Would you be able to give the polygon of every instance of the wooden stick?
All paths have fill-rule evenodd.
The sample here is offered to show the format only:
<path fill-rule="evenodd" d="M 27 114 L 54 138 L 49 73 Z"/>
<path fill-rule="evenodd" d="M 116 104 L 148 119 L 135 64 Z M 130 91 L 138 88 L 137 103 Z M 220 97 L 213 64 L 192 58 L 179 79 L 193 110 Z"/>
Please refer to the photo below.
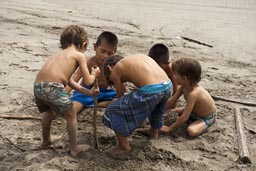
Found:
<path fill-rule="evenodd" d="M 199 41 L 197 40 L 186 37 L 182 36 L 181 38 L 188 41 L 199 44 L 205 46 L 212 48 L 213 48 L 213 46 Z"/>
<path fill-rule="evenodd" d="M 0 114 L 0 118 L 7 119 L 21 119 L 19 120 L 26 119 L 41 120 L 43 119 L 39 117 L 35 117 L 30 115 L 22 114 L 13 113 L 9 113 L 7 114 Z"/>
<path fill-rule="evenodd" d="M 240 104 L 248 106 L 256 106 L 256 103 L 251 102 L 247 102 L 235 100 L 221 97 L 211 95 L 213 96 L 211 97 L 215 100 L 220 100 L 224 101 L 229 102 Z"/>
<path fill-rule="evenodd" d="M 235 118 L 236 122 L 236 127 L 238 140 L 239 152 L 239 157 L 242 162 L 247 163 L 251 163 L 251 161 L 249 157 L 249 153 L 248 148 L 246 142 L 246 137 L 243 130 L 243 126 L 241 118 L 240 107 L 238 106 L 236 106 Z"/>
<path fill-rule="evenodd" d="M 95 94 L 94 97 L 94 107 L 93 122 L 94 133 L 95 145 L 96 149 L 99 149 L 99 143 L 97 135 L 97 125 L 96 121 L 97 115 L 97 103 L 98 99 L 97 98 L 97 94 Z M 95 89 L 99 88 L 98 87 L 98 81 L 99 80 L 95 79 L 94 86 Z"/>
<path fill-rule="evenodd" d="M 27 151 L 26 150 L 17 146 L 17 145 L 12 142 L 9 138 L 5 137 L 4 138 L 1 134 L 0 136 L 3 140 L 7 140 L 11 145 L 20 150 L 23 152 Z"/>

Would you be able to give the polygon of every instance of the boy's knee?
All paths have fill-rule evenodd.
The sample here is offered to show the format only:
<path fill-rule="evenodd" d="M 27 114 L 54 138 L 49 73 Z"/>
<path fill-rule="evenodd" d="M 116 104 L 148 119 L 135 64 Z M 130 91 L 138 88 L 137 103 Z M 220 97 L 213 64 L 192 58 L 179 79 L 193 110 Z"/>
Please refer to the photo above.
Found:
<path fill-rule="evenodd" d="M 198 136 L 198 131 L 191 127 L 188 127 L 187 130 L 188 134 L 190 137 L 194 137 Z"/>

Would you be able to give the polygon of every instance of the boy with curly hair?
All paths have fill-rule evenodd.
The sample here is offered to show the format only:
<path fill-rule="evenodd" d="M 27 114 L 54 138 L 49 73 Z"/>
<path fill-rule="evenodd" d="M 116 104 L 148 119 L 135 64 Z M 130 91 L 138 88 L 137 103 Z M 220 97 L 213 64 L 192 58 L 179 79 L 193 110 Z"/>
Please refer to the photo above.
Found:
<path fill-rule="evenodd" d="M 79 66 L 83 77 L 86 84 L 92 84 L 100 73 L 99 68 L 92 69 L 91 75 L 89 72 L 85 55 L 82 53 L 86 50 L 88 43 L 88 36 L 86 32 L 82 27 L 75 25 L 70 25 L 63 31 L 60 38 L 60 42 L 62 50 L 53 56 L 49 57 L 37 75 L 34 84 L 34 91 L 35 101 L 40 112 L 42 113 L 44 112 L 42 123 L 43 141 L 41 146 L 45 148 L 45 147 L 49 146 L 54 143 L 60 139 L 59 137 L 50 135 L 51 123 L 54 118 L 56 113 L 60 115 L 65 115 L 67 122 L 67 131 L 69 136 L 70 146 L 70 151 L 72 156 L 76 156 L 79 152 L 87 150 L 90 147 L 87 145 L 77 145 L 77 118 L 73 108 L 72 103 L 67 92 L 66 93 L 65 87 L 68 85 L 90 95 L 95 94 L 94 90 L 89 90 L 78 86 L 81 86 L 71 79 L 72 74 Z"/>

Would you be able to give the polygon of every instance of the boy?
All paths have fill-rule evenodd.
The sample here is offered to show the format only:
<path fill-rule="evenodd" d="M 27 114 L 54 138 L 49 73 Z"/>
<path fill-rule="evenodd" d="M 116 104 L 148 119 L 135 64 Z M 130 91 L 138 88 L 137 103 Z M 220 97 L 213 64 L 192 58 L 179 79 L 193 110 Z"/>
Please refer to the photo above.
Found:
<path fill-rule="evenodd" d="M 201 79 L 201 67 L 198 61 L 188 58 L 177 59 L 172 65 L 172 68 L 174 72 L 177 83 L 181 86 L 175 94 L 171 98 L 170 103 L 175 103 L 182 94 L 183 94 L 186 101 L 186 106 L 183 108 L 176 108 L 171 111 L 176 112 L 181 116 L 174 122 L 170 127 L 164 126 L 159 130 L 170 133 L 176 128 L 187 121 L 187 120 L 192 122 L 187 129 L 189 137 L 194 137 L 199 135 L 202 133 L 215 122 L 216 114 L 216 107 L 214 101 L 210 95 L 202 86 L 198 85 L 198 83 Z"/>
<path fill-rule="evenodd" d="M 171 79 L 173 87 L 173 93 L 174 95 L 177 90 L 177 84 L 174 78 L 174 74 L 172 69 L 172 65 L 169 61 L 169 52 L 168 47 L 161 43 L 158 43 L 154 45 L 150 48 L 148 55 L 149 56 L 156 61 L 161 68 L 165 71 L 170 79 Z M 169 106 L 170 103 L 167 103 L 167 108 L 171 108 L 175 107 L 176 104 L 173 104 L 173 106 Z"/>
<path fill-rule="evenodd" d="M 88 59 L 87 64 L 88 68 L 90 68 L 96 65 L 102 68 L 104 60 L 109 56 L 113 55 L 116 52 L 117 48 L 118 40 L 117 36 L 113 33 L 108 31 L 104 31 L 99 35 L 95 44 L 94 43 L 95 56 L 92 57 Z M 109 87 L 103 73 L 101 73 L 101 75 L 97 78 L 98 80 L 98 85 L 100 89 L 100 92 L 97 97 L 99 102 L 101 102 L 97 105 L 101 107 L 106 107 L 111 101 L 114 98 L 116 98 L 116 92 L 114 89 L 110 88 Z M 76 113 L 80 112 L 83 108 L 84 107 L 93 107 L 94 105 L 94 98 L 83 93 L 76 91 L 75 90 L 71 99 L 73 103 L 74 109 Z M 81 73 L 79 69 L 75 72 L 73 78 L 76 82 L 77 81 L 81 78 Z M 87 84 L 87 85 L 82 82 L 82 86 L 88 89 L 92 88 L 91 87 L 91 86 Z"/>
<path fill-rule="evenodd" d="M 64 88 L 67 85 L 74 87 L 72 83 L 68 80 L 72 77 L 71 76 L 78 66 L 80 67 L 84 80 L 85 84 L 92 84 L 100 73 L 99 68 L 93 69 L 91 76 L 87 67 L 86 58 L 82 52 L 86 50 L 88 42 L 88 36 L 84 29 L 79 26 L 75 25 L 70 25 L 65 29 L 61 35 L 60 40 L 62 50 L 54 56 L 49 57 L 41 69 L 38 73 L 35 80 L 34 87 L 34 91 L 35 101 L 37 105 L 40 112 L 45 112 L 43 116 L 42 123 L 43 140 L 42 147 L 46 147 L 54 143 L 60 139 L 60 138 L 54 136 L 50 136 L 51 121 L 55 116 L 54 112 L 58 114 L 65 114 L 67 121 L 67 129 L 69 137 L 71 155 L 75 156 L 81 151 L 88 150 L 88 145 L 77 145 L 77 121 L 76 114 L 72 107 L 72 103 L 67 93 Z M 82 91 L 91 95 L 93 94 L 91 91 L 81 88 L 81 92 Z"/>
<path fill-rule="evenodd" d="M 108 58 L 104 63 L 103 70 L 105 76 L 109 83 L 113 85 L 116 89 L 118 99 L 108 106 L 103 116 L 103 124 L 110 128 L 116 133 L 118 143 L 119 144 L 106 152 L 111 156 L 126 153 L 132 150 L 129 144 L 127 137 L 137 128 L 141 125 L 144 120 L 148 117 L 151 125 L 150 134 L 152 138 L 158 138 L 158 129 L 162 127 L 163 114 L 166 102 L 171 93 L 170 87 L 172 86 L 171 82 L 166 74 L 158 65 L 154 60 L 144 55 L 135 55 L 124 58 L 120 56 L 116 55 Z M 126 81 L 134 84 L 138 89 L 129 93 L 129 94 L 124 95 L 124 87 L 122 83 L 126 82 Z"/>

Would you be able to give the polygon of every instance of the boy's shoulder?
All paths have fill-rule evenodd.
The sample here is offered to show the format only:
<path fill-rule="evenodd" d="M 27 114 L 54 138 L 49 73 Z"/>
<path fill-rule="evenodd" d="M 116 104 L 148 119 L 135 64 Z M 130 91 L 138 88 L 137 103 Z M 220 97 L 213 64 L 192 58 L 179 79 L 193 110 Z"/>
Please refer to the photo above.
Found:
<path fill-rule="evenodd" d="M 206 93 L 207 91 L 200 85 L 198 85 L 194 87 L 190 94 L 192 95 L 190 96 L 197 97 Z"/>

